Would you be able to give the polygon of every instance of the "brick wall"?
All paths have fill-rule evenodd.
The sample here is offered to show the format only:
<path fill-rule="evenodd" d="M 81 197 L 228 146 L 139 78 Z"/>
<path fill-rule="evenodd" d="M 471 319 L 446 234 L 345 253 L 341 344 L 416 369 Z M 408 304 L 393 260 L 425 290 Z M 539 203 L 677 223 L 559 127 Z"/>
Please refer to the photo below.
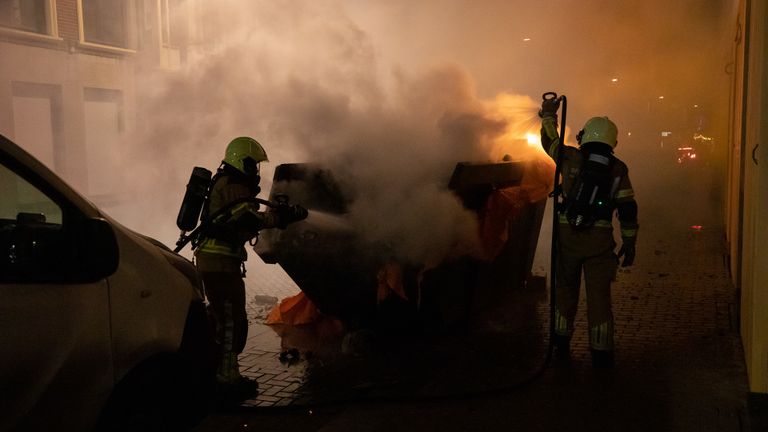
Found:
<path fill-rule="evenodd" d="M 79 41 L 79 25 L 77 11 L 77 0 L 56 0 L 57 21 L 59 33 L 59 36 L 68 41 Z"/>

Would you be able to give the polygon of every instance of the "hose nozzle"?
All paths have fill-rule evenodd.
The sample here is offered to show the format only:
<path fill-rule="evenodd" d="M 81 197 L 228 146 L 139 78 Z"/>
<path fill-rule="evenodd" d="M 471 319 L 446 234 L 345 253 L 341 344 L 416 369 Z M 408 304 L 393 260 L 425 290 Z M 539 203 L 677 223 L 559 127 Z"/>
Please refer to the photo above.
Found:
<path fill-rule="evenodd" d="M 564 96 L 558 96 L 556 92 L 544 92 L 542 96 L 542 100 L 544 101 L 557 100 L 557 103 L 558 102 L 562 101 L 563 97 Z"/>
<path fill-rule="evenodd" d="M 563 95 L 559 96 L 554 92 L 547 92 L 542 95 L 542 99 L 541 108 L 538 113 L 539 117 L 551 116 L 555 116 L 560 107 L 561 102 L 564 102 L 565 98 Z"/>

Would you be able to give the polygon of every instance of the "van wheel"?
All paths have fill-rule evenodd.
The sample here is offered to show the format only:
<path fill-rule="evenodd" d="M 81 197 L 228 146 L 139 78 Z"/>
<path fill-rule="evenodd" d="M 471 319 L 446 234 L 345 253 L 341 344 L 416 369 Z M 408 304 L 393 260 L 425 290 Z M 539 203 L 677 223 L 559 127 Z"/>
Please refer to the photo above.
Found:
<path fill-rule="evenodd" d="M 181 431 L 190 429 L 200 422 L 207 413 L 209 399 L 213 393 L 216 349 L 204 304 L 200 302 L 195 302 L 190 305 L 186 321 L 185 328 L 179 352 L 157 354 L 132 370 L 115 388 L 102 415 L 97 430 L 126 432 L 141 431 Z"/>
<path fill-rule="evenodd" d="M 103 412 L 97 430 L 126 432 L 141 431 L 181 431 L 190 429 L 200 421 L 205 411 L 204 395 L 190 375 L 192 370 L 179 354 L 170 353 L 157 355 L 134 369 L 116 386 Z"/>
<path fill-rule="evenodd" d="M 179 351 L 189 362 L 194 369 L 195 376 L 199 378 L 204 385 L 209 386 L 208 391 L 214 385 L 217 360 L 217 354 L 220 350 L 215 341 L 215 330 L 213 324 L 213 318 L 209 316 L 209 311 L 203 302 L 193 302 L 190 306 L 186 320 L 184 333 Z"/>

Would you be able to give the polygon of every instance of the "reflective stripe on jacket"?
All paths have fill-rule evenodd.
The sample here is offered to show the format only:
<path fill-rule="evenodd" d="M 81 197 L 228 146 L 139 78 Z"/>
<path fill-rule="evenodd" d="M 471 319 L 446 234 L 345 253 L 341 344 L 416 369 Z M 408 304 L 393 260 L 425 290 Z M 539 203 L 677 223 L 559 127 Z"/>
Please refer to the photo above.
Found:
<path fill-rule="evenodd" d="M 213 215 L 228 206 L 233 205 L 214 219 L 211 224 L 211 229 L 209 233 L 204 233 L 195 254 L 201 253 L 236 258 L 242 261 L 247 260 L 247 253 L 244 246 L 245 242 L 256 236 L 261 229 L 277 227 L 277 218 L 273 213 L 259 211 L 259 203 L 246 199 L 253 198 L 250 187 L 246 184 L 244 179 L 239 179 L 232 175 L 223 174 L 218 177 L 211 189 L 207 211 L 207 215 Z"/>

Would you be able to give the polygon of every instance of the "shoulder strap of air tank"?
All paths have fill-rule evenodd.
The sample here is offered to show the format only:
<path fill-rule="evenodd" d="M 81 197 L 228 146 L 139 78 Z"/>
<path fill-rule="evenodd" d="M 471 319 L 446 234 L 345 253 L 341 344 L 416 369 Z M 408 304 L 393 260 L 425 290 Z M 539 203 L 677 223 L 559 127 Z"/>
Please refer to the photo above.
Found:
<path fill-rule="evenodd" d="M 220 167 L 213 176 L 210 182 L 206 191 L 204 205 L 201 213 L 200 220 L 202 222 L 209 220 L 210 212 L 210 202 L 211 194 L 213 190 L 216 183 L 226 174 L 221 167 Z"/>

